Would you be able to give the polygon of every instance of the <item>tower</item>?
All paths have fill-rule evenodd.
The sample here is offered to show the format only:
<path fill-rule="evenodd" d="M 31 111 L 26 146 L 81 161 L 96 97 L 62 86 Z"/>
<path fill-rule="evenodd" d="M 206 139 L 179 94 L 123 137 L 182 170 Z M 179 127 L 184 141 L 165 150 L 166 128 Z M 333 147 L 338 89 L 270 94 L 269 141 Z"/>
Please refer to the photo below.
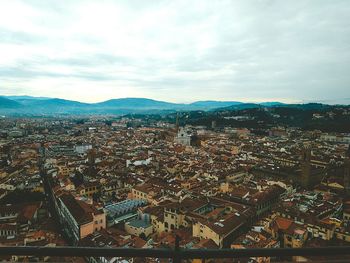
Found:
<path fill-rule="evenodd" d="M 310 186 L 311 176 L 311 149 L 310 145 L 304 145 L 302 149 L 301 156 L 301 178 L 300 182 L 301 184 L 304 188 L 308 188 Z"/>
<path fill-rule="evenodd" d="M 87 153 L 89 167 L 90 165 L 91 167 L 95 165 L 95 159 L 96 153 L 94 149 L 89 149 Z"/>
<path fill-rule="evenodd" d="M 95 149 L 90 149 L 90 151 L 89 149 L 87 153 L 88 161 L 88 175 L 91 176 L 95 175 L 96 170 L 95 165 L 96 153 Z"/>
<path fill-rule="evenodd" d="M 347 195 L 350 195 L 350 144 L 347 150 L 345 155 L 344 168 L 344 187 Z"/>

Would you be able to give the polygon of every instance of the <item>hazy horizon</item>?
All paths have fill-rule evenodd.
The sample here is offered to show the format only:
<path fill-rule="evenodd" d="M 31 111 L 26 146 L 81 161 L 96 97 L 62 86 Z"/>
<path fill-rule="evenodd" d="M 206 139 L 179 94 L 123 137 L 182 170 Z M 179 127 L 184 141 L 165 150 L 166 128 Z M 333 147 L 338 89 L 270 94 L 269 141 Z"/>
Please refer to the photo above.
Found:
<path fill-rule="evenodd" d="M 0 95 L 21 95 L 51 97 L 91 103 L 126 97 L 151 99 L 179 103 L 190 103 L 195 101 L 212 100 L 223 101 L 300 103 L 317 102 L 328 104 L 350 104 L 350 23 L 348 18 L 350 3 L 344 0 L 331 1 L 243 1 L 61 1 L 11 0 L 0 2 Z"/>
<path fill-rule="evenodd" d="M 230 102 L 255 103 L 269 103 L 278 102 L 288 104 L 300 104 L 317 103 L 333 105 L 350 105 L 350 98 L 346 98 L 342 99 L 345 103 L 337 102 L 332 103 L 332 102 L 308 100 L 296 101 L 286 101 L 288 102 L 281 100 L 254 100 L 256 101 L 250 100 L 216 100 L 208 99 L 198 100 L 180 101 L 164 100 L 147 97 L 115 97 L 113 98 L 108 98 L 104 100 L 91 102 L 87 101 L 77 100 L 73 100 L 71 101 L 75 101 L 83 103 L 91 103 L 89 104 L 98 103 L 105 102 L 105 101 L 117 99 L 147 99 L 172 103 L 179 104 L 189 104 L 202 101 L 209 101 L 226 102 Z M 0 94 L 0 98 L 1 96 L 10 97 L 31 97 L 38 98 L 57 99 L 70 100 L 70 99 L 56 97 L 40 96 L 33 96 L 25 94 L 14 94 L 6 95 Z"/>

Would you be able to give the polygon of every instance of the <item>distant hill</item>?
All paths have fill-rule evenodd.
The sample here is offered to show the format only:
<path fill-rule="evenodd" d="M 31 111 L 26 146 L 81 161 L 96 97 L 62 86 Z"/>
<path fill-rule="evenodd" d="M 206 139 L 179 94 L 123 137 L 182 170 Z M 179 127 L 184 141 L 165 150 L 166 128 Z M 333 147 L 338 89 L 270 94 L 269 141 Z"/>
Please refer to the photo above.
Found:
<path fill-rule="evenodd" d="M 178 111 L 227 111 L 260 108 L 265 107 L 269 108 L 280 107 L 306 109 L 323 109 L 331 106 L 324 104 L 317 103 L 301 104 L 285 104 L 278 102 L 250 103 L 244 103 L 236 101 L 215 101 L 211 100 L 205 101 L 199 101 L 187 104 L 181 103 L 173 103 L 145 98 L 127 98 L 113 99 L 97 103 L 84 103 L 76 101 L 55 98 L 39 97 L 24 96 L 0 96 L 0 113 L 5 114 L 45 115 L 49 114 L 82 114 L 86 115 L 97 114 L 117 114 L 117 115 L 133 113 L 141 114 L 146 113 L 166 113 Z"/>
<path fill-rule="evenodd" d="M 43 100 L 41 99 L 37 100 L 33 100 L 31 103 L 31 106 L 38 107 L 38 106 L 43 107 L 80 107 L 89 106 L 89 104 L 87 103 L 83 103 L 75 101 L 61 99 L 55 98 L 53 99 L 47 99 Z"/>
<path fill-rule="evenodd" d="M 335 106 L 325 104 L 317 103 L 296 104 L 287 104 L 276 102 L 271 103 L 267 102 L 269 103 L 261 103 L 257 104 L 253 103 L 243 103 L 236 105 L 214 109 L 214 111 L 230 111 L 235 110 L 250 109 L 266 107 L 267 108 L 291 108 L 305 110 L 321 110 L 328 109 Z"/>
<path fill-rule="evenodd" d="M 42 97 L 36 97 L 24 95 L 20 96 L 3 96 L 6 97 L 8 99 L 12 100 L 24 105 L 29 104 L 30 104 L 34 101 L 41 100 L 47 100 L 52 98 Z"/>
<path fill-rule="evenodd" d="M 6 109 L 10 109 L 17 108 L 21 107 L 21 104 L 15 101 L 4 97 L 0 97 L 0 110 L 1 108 Z"/>
<path fill-rule="evenodd" d="M 269 107 L 272 106 L 281 106 L 286 105 L 286 104 L 279 102 L 263 102 L 258 104 Z"/>
<path fill-rule="evenodd" d="M 263 105 L 252 103 L 241 103 L 239 104 L 233 105 L 225 107 L 224 107 L 213 109 L 213 111 L 226 111 L 239 110 L 246 109 L 259 108 L 264 107 Z"/>
<path fill-rule="evenodd" d="M 57 114 L 80 114 L 84 112 L 87 113 L 90 106 L 90 104 L 73 101 L 61 99 L 53 98 L 37 98 L 33 97 L 19 96 L 12 99 L 2 97 L 3 101 L 0 101 L 0 112 L 4 114 L 22 114 L 29 115 L 33 114 L 35 115 L 40 114 L 38 115 Z"/>
<path fill-rule="evenodd" d="M 203 110 L 215 108 L 228 106 L 242 104 L 241 102 L 233 101 L 199 101 L 188 104 L 180 103 L 172 103 L 150 99 L 144 98 L 123 98 L 121 99 L 113 99 L 99 103 L 94 104 L 95 106 L 104 107 L 111 107 L 125 109 L 135 108 L 154 109 L 175 109 L 192 110 L 196 109 Z"/>
<path fill-rule="evenodd" d="M 199 101 L 188 104 L 193 107 L 204 108 L 214 108 L 225 107 L 229 106 L 242 104 L 242 102 L 234 101 Z"/>
<path fill-rule="evenodd" d="M 287 104 L 282 106 L 287 107 L 289 107 L 303 109 L 315 110 L 319 110 L 326 109 L 331 107 L 333 106 L 325 104 L 317 103 L 307 103 L 305 104 Z"/>
<path fill-rule="evenodd" d="M 120 99 L 113 99 L 98 103 L 93 104 L 96 107 L 106 107 L 124 109 L 140 108 L 149 109 L 168 109 L 175 108 L 179 107 L 179 104 L 172 103 L 144 98 L 122 98 Z"/>

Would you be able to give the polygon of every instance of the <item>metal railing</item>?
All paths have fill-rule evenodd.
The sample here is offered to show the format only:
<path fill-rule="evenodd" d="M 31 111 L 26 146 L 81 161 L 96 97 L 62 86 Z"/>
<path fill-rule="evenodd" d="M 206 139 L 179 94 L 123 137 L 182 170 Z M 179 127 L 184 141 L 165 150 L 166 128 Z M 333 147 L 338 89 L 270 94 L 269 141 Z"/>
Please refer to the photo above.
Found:
<path fill-rule="evenodd" d="M 181 260 L 192 259 L 200 259 L 204 261 L 207 259 L 229 258 L 233 259 L 257 257 L 281 257 L 304 256 L 318 256 L 337 257 L 346 255 L 350 255 L 350 246 L 329 247 L 309 248 L 264 248 L 242 249 L 184 249 L 177 247 L 174 249 L 156 249 L 122 248 L 94 247 L 38 247 L 26 246 L 6 247 L 0 247 L 0 256 L 33 256 L 42 257 L 46 256 L 67 257 L 106 257 L 129 258 L 167 258 L 172 259 L 172 262 L 181 262 Z"/>

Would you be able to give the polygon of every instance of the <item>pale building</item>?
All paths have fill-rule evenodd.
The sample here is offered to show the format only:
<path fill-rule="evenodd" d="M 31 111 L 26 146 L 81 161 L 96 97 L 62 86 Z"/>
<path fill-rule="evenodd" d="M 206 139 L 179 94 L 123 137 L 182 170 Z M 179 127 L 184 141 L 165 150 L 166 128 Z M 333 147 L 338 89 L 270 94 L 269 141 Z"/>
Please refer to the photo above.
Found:
<path fill-rule="evenodd" d="M 153 229 L 152 224 L 150 224 L 149 220 L 136 219 L 129 222 L 125 223 L 125 231 L 130 234 L 135 236 L 142 237 L 147 237 L 153 233 Z"/>
<path fill-rule="evenodd" d="M 191 136 L 187 131 L 185 128 L 181 127 L 178 132 L 176 138 L 175 136 L 175 141 L 176 143 L 188 146 L 192 145 L 191 144 Z"/>

